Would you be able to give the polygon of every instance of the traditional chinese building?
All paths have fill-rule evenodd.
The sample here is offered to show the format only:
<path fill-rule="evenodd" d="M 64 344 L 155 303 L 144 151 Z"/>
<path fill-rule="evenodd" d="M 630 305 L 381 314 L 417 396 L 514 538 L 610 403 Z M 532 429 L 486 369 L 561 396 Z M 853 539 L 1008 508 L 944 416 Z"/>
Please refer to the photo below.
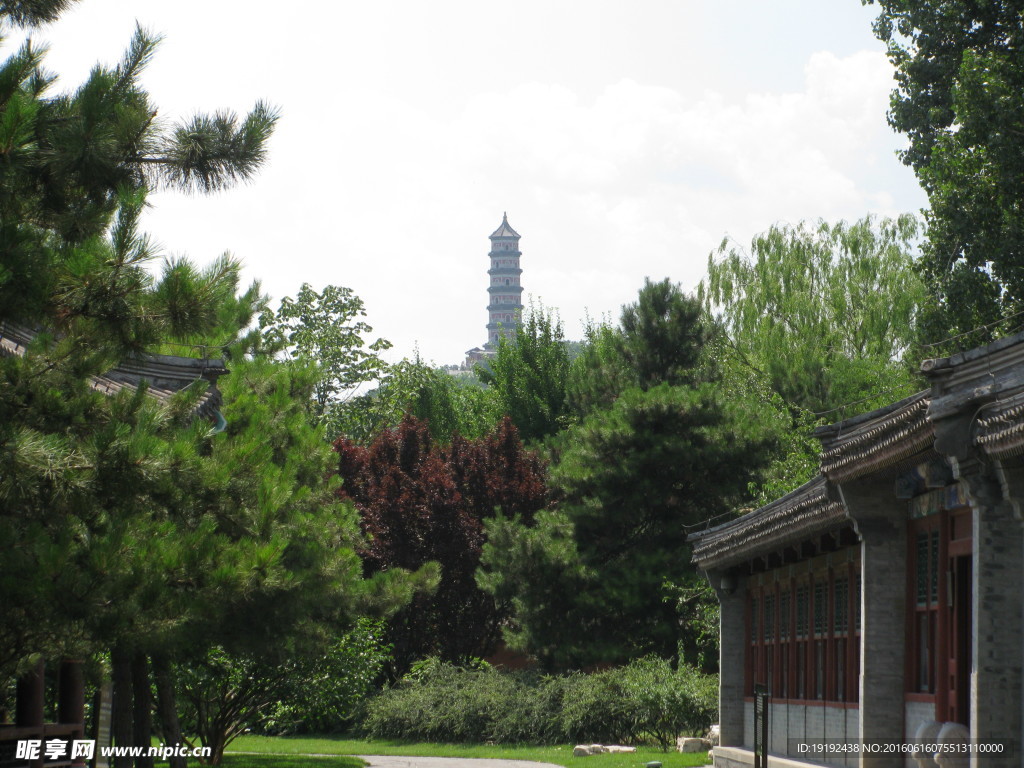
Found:
<path fill-rule="evenodd" d="M 902 752 L 875 752 L 870 759 L 857 755 L 864 745 L 880 751 L 918 739 L 963 745 L 968 737 L 986 753 L 971 756 L 970 765 L 1020 765 L 1024 706 L 1024 528 L 1024 333 L 980 348 L 922 364 L 931 388 L 897 403 L 818 430 L 822 446 L 820 476 L 785 497 L 695 538 L 694 560 L 706 573 L 721 600 L 720 745 L 713 753 L 717 767 L 753 765 L 755 685 L 766 686 L 769 696 L 768 765 L 795 765 L 808 758 L 820 765 L 914 766 Z M 825 743 L 847 745 L 849 751 L 814 752 Z"/>
<path fill-rule="evenodd" d="M 505 213 L 501 225 L 489 238 L 491 242 L 488 295 L 488 314 L 486 351 L 495 348 L 501 338 L 514 336 L 521 324 L 523 306 L 522 295 L 519 241 L 521 236 L 510 227 Z"/>

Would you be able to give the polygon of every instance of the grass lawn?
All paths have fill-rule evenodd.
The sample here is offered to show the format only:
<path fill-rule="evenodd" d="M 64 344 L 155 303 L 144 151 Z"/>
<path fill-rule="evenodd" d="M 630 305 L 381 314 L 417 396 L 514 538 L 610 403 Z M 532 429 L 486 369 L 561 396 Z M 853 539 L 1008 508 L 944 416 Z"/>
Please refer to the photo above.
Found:
<path fill-rule="evenodd" d="M 221 765 L 225 768 L 311 768 L 364 768 L 364 762 L 358 758 L 346 756 L 314 757 L 303 755 L 254 755 L 226 754 Z"/>
<path fill-rule="evenodd" d="M 572 757 L 572 746 L 537 746 L 459 745 L 386 741 L 366 741 L 329 737 L 282 737 L 242 736 L 229 745 L 225 761 L 226 768 L 297 768 L 299 762 L 254 762 L 254 758 L 264 759 L 271 756 L 308 755 L 394 755 L 513 759 L 551 763 L 569 768 L 642 768 L 646 762 L 660 761 L 664 768 L 688 768 L 707 764 L 707 753 L 694 753 L 662 752 L 656 748 L 640 747 L 636 753 L 598 755 L 587 757 Z M 323 758 L 322 768 L 349 768 L 350 763 L 335 763 L 333 758 Z M 234 754 L 241 752 L 260 753 L 253 756 Z M 314 765 L 311 758 L 305 758 L 307 765 Z"/>

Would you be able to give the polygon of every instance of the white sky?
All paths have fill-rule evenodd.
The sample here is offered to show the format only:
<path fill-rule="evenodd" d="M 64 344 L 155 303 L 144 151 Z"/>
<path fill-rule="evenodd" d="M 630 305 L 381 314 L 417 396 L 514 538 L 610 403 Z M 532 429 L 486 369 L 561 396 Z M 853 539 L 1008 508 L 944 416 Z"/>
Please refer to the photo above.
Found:
<path fill-rule="evenodd" d="M 774 223 L 916 212 L 926 204 L 913 176 L 894 156 L 902 141 L 884 122 L 893 73 L 869 27 L 875 11 L 856 0 L 516 0 L 400 0 L 270 3 L 236 0 L 84 0 L 60 21 L 33 36 L 52 45 L 46 64 L 61 75 L 63 89 L 78 85 L 95 61 L 117 62 L 137 22 L 166 37 L 143 81 L 166 121 L 224 107 L 244 112 L 261 98 L 279 107 L 283 115 L 270 146 L 269 164 L 252 184 L 211 197 L 157 193 L 143 224 L 169 255 L 186 255 L 202 264 L 230 250 L 274 298 L 293 294 L 302 283 L 347 285 L 364 299 L 375 333 L 395 342 L 394 360 L 418 351 L 439 364 L 461 362 L 464 351 L 485 341 L 489 236 L 505 212 L 520 235 L 525 294 L 559 310 L 569 338 L 580 338 L 583 315 L 617 317 L 622 304 L 633 300 L 645 277 L 669 277 L 691 290 L 703 277 L 709 253 L 727 236 L 743 244 Z"/>

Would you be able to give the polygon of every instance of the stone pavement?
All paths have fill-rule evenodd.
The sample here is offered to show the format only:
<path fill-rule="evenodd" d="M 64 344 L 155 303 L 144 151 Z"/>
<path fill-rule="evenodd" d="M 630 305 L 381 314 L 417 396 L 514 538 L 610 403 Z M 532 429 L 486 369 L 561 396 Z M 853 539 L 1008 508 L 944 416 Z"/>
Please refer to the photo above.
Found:
<path fill-rule="evenodd" d="M 529 761 L 497 759 L 480 759 L 437 757 L 382 756 L 356 755 L 361 759 L 367 762 L 370 768 L 561 768 L 552 764 Z"/>

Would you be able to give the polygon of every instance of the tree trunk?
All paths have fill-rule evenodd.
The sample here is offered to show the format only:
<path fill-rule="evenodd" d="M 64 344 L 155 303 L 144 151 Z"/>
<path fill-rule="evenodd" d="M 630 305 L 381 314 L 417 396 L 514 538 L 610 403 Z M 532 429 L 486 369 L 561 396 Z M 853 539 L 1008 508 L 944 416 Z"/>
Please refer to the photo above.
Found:
<path fill-rule="evenodd" d="M 182 735 L 176 705 L 176 690 L 169 660 L 167 656 L 162 654 L 153 656 L 152 664 L 157 696 L 157 710 L 159 725 L 164 743 L 169 746 L 177 746 L 183 743 Z M 172 756 L 168 758 L 170 768 L 186 768 L 187 762 L 186 758 L 181 756 Z"/>
<path fill-rule="evenodd" d="M 112 676 L 113 686 L 112 725 L 111 729 L 114 745 L 121 747 L 133 745 L 133 716 L 132 657 L 122 648 L 114 648 L 111 653 Z M 133 760 L 131 756 L 118 755 L 113 758 L 113 768 L 132 768 Z"/>
<path fill-rule="evenodd" d="M 147 655 L 138 651 L 132 658 L 131 667 L 134 704 L 133 721 L 133 744 L 147 752 L 152 742 L 152 704 L 150 688 L 150 681 Z M 154 759 L 146 753 L 135 758 L 135 768 L 154 768 Z"/>

